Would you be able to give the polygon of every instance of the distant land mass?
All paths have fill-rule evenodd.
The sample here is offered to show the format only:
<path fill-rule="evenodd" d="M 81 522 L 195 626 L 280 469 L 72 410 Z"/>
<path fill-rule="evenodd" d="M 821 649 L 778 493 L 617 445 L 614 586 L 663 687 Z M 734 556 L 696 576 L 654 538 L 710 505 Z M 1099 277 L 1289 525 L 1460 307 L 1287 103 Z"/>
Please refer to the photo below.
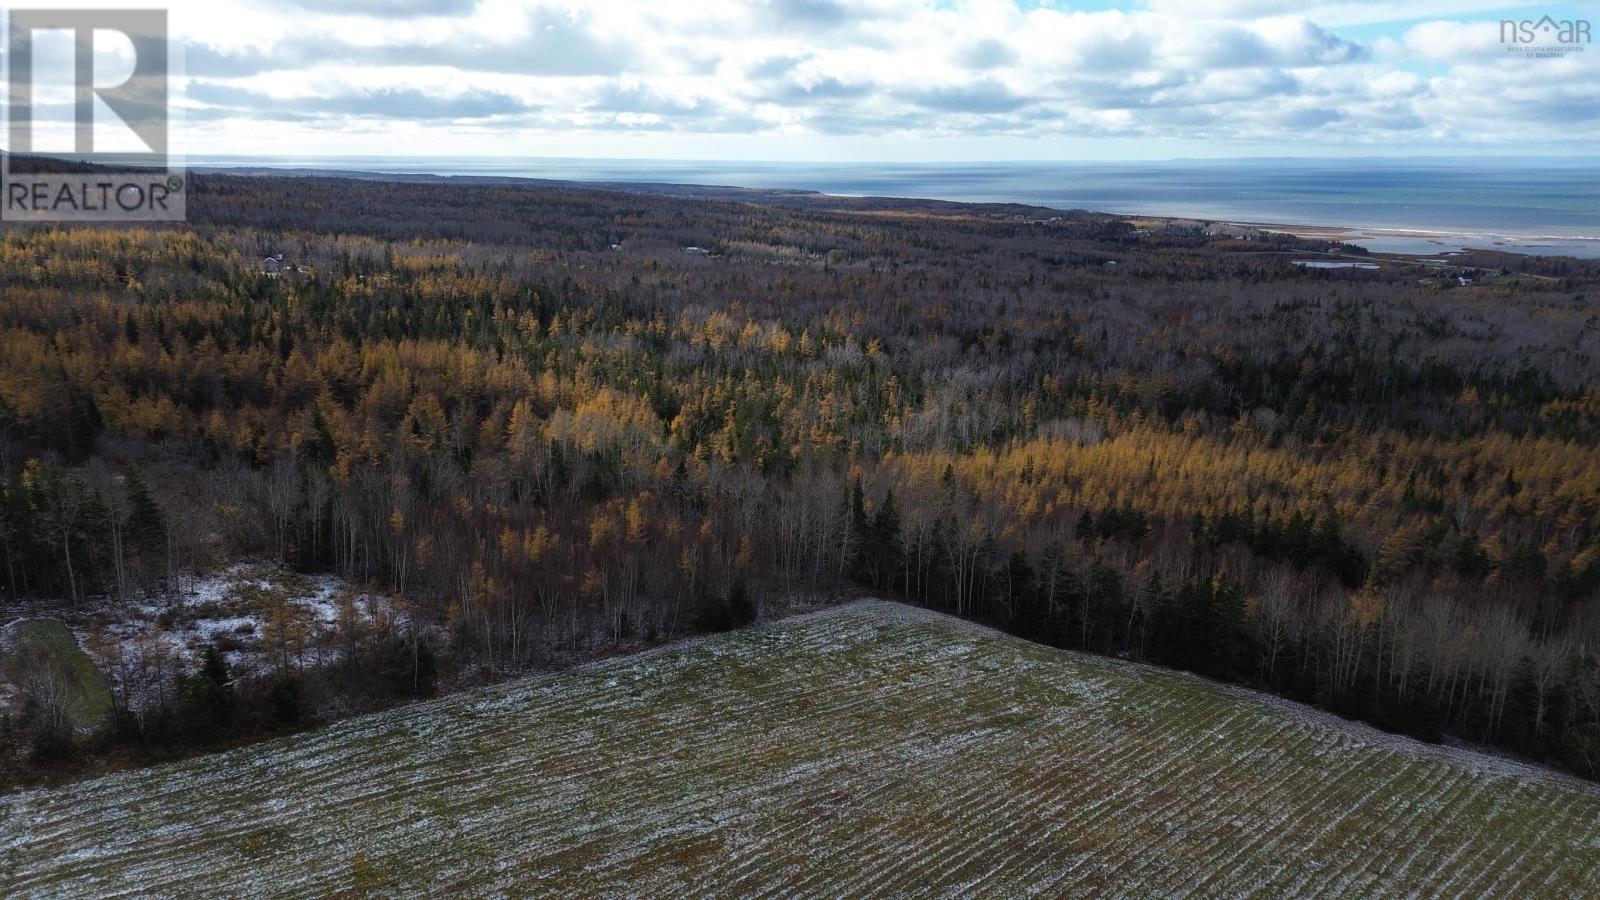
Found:
<path fill-rule="evenodd" d="M 633 184 L 654 183 L 818 192 L 833 195 L 909 198 L 1091 210 L 1126 215 L 1169 216 L 1318 230 L 1316 236 L 1351 241 L 1376 252 L 1430 254 L 1473 248 L 1600 259 L 1600 160 L 1589 158 L 1538 158 L 1186 160 L 1131 163 L 793 163 L 478 157 L 330 156 L 194 156 L 190 166 L 236 170 L 313 170 L 327 173 L 533 179 Z"/>

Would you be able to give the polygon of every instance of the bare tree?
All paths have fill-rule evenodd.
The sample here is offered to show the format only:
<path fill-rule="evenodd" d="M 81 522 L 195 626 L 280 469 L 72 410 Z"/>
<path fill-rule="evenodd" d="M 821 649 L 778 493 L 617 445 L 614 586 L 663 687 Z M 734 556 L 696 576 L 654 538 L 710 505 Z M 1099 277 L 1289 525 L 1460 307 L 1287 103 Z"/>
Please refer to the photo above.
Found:
<path fill-rule="evenodd" d="M 1298 581 L 1288 569 L 1279 567 L 1271 571 L 1264 581 L 1255 620 L 1262 656 L 1261 664 L 1264 675 L 1270 681 L 1275 675 L 1279 658 L 1299 636 L 1301 628 L 1297 597 L 1301 587 Z"/>
<path fill-rule="evenodd" d="M 263 491 L 272 522 L 277 560 L 282 563 L 287 557 L 287 542 L 289 529 L 299 502 L 301 483 L 300 469 L 293 453 L 281 455 L 275 459 L 266 476 Z"/>
<path fill-rule="evenodd" d="M 125 548 L 125 533 L 129 507 L 127 496 L 123 488 L 124 477 L 115 471 L 101 459 L 96 457 L 87 465 L 88 484 L 100 497 L 108 515 L 107 525 L 111 540 L 111 547 L 118 601 L 124 601 L 128 598 L 129 576 Z"/>

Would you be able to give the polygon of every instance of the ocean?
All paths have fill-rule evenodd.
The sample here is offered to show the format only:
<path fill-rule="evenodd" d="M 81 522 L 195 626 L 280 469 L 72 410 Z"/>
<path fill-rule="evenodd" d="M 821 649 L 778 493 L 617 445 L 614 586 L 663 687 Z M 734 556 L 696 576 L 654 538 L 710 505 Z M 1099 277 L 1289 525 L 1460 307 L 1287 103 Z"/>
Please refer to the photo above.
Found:
<path fill-rule="evenodd" d="M 839 195 L 907 197 L 975 202 L 1014 202 L 1057 208 L 1336 229 L 1334 235 L 1382 252 L 1435 253 L 1471 247 L 1600 258 L 1600 158 L 1312 159 L 1193 160 L 1126 163 L 788 163 L 485 157 L 314 156 L 296 157 L 199 156 L 188 159 L 190 166 L 300 168 L 404 174 L 465 175 L 623 182 L 654 182 L 812 190 Z"/>

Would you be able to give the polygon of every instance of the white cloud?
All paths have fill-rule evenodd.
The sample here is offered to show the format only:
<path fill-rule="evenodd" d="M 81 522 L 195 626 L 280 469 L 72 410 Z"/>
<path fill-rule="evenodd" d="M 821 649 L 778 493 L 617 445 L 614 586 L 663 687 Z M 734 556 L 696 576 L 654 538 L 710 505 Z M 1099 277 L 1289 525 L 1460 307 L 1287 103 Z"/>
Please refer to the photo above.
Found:
<path fill-rule="evenodd" d="M 681 136 L 686 144 L 727 135 L 793 149 L 796 139 L 843 140 L 842 136 L 955 136 L 977 141 L 1003 136 L 1047 142 L 1087 135 L 1136 135 L 1155 140 L 1246 147 L 1268 142 L 1289 151 L 1302 140 L 1398 146 L 1427 141 L 1526 141 L 1513 122 L 1564 122 L 1557 139 L 1575 144 L 1600 138 L 1594 110 L 1600 48 L 1568 60 L 1524 60 L 1503 52 L 1493 20 L 1512 0 L 1466 0 L 1397 6 L 1365 0 L 1148 0 L 1141 9 L 1079 12 L 1047 6 L 1023 10 L 1010 0 L 724 0 L 669 4 L 644 0 L 406 0 L 398 6 L 371 0 L 334 0 L 268 9 L 236 0 L 184 1 L 172 17 L 190 41 L 192 152 L 249 152 L 276 116 L 291 114 L 294 133 L 345 147 L 351 133 L 371 136 L 386 118 L 422 152 L 446 152 L 468 132 L 477 152 L 523 152 L 577 132 L 616 141 L 631 133 Z M 1340 32 L 1340 26 L 1417 19 L 1429 18 L 1361 40 Z"/>

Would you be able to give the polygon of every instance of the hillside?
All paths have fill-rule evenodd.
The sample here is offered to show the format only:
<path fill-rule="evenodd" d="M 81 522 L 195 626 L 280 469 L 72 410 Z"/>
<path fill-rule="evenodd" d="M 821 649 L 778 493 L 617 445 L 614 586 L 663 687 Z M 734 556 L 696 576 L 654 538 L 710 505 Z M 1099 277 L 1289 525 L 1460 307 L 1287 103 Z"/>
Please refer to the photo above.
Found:
<path fill-rule="evenodd" d="M 0 892 L 8 896 L 115 894 L 308 896 L 345 888 L 480 894 L 500 890 L 652 895 L 1029 894 L 1273 894 L 1577 895 L 1600 876 L 1600 788 L 1489 757 L 1420 745 L 1259 696 L 1151 668 L 1044 648 L 938 615 L 888 603 L 868 602 L 349 721 L 309 734 L 163 767 L 0 798 Z"/>
<path fill-rule="evenodd" d="M 62 618 L 112 685 L 123 729 L 69 746 L 31 718 L 0 735 L 0 790 L 242 742 L 479 682 L 478 673 L 545 671 L 711 630 L 800 596 L 860 591 L 991 623 L 1044 644 L 1180 669 L 1319 706 L 1400 734 L 1469 741 L 1600 781 L 1600 319 L 1600 264 L 1548 259 L 1474 274 L 1465 262 L 1381 257 L 1344 269 L 1346 249 L 1231 227 L 986 205 L 595 188 L 579 185 L 200 175 L 183 228 L 7 229 L 0 245 L 0 521 L 0 622 L 24 615 Z M 349 611 L 338 588 L 391 602 Z M 265 585 L 239 566 L 305 575 Z M 242 582 L 215 597 L 202 583 Z"/>

